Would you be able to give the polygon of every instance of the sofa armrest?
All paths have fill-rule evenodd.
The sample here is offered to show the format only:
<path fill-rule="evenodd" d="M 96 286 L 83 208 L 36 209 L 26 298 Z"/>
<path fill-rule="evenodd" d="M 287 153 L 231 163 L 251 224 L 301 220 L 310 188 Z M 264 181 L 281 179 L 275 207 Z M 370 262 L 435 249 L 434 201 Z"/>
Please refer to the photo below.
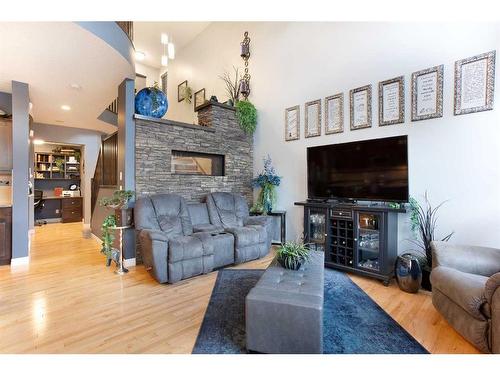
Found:
<path fill-rule="evenodd" d="M 491 352 L 495 354 L 500 354 L 500 273 L 496 273 L 496 274 L 489 278 L 486 284 L 485 291 L 486 297 L 488 300 L 491 310 L 491 322 L 490 326 L 491 346 Z"/>
<path fill-rule="evenodd" d="M 500 271 L 500 249 L 476 246 L 460 245 L 451 244 L 447 242 L 439 241 L 434 241 L 431 243 L 432 253 L 432 268 L 443 266 L 456 269 L 460 271 L 489 277 L 494 274 Z"/>
<path fill-rule="evenodd" d="M 244 226 L 249 225 L 260 225 L 264 226 L 272 224 L 272 218 L 268 216 L 248 216 L 244 221 Z"/>
<path fill-rule="evenodd" d="M 486 299 L 490 305 L 492 304 L 492 300 L 494 295 L 498 288 L 499 290 L 500 288 L 500 272 L 499 272 L 489 277 L 489 278 L 486 283 L 485 288 L 485 295 Z"/>
<path fill-rule="evenodd" d="M 156 280 L 161 283 L 166 283 L 168 280 L 168 269 L 167 265 L 168 257 L 168 238 L 163 231 L 144 229 L 140 231 L 139 238 L 141 247 L 143 262 L 147 270 L 149 270 Z"/>

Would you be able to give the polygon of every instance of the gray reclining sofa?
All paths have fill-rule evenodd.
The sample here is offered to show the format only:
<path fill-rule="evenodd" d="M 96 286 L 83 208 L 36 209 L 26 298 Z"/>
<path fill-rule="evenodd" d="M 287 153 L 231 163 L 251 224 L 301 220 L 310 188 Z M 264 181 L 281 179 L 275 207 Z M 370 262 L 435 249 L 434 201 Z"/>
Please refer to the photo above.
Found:
<path fill-rule="evenodd" d="M 143 262 L 145 266 L 156 280 L 161 283 L 173 283 L 177 281 L 210 272 L 214 269 L 236 263 L 257 259 L 268 254 L 271 244 L 271 220 L 267 217 L 249 217 L 246 200 L 237 194 L 225 193 L 212 193 L 207 199 L 207 203 L 187 204 L 181 196 L 174 194 L 159 194 L 137 199 L 134 210 L 135 225 L 139 233 Z M 217 216 L 219 212 L 223 212 L 222 216 Z"/>

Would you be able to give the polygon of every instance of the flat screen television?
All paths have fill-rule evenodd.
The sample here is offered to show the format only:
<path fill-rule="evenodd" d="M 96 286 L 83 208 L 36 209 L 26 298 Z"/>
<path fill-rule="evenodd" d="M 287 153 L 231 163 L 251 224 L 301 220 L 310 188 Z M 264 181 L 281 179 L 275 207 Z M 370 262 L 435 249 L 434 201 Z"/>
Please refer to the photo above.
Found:
<path fill-rule="evenodd" d="M 408 173 L 407 136 L 399 136 L 386 138 L 314 147 L 308 147 L 307 154 L 308 198 L 315 199 L 358 200 L 408 202 Z"/>

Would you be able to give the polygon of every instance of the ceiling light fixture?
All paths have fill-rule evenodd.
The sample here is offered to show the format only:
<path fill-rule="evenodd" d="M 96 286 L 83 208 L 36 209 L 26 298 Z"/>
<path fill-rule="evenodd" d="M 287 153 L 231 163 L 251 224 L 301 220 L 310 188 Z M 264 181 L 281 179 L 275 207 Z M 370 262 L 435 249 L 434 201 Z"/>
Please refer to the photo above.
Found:
<path fill-rule="evenodd" d="M 71 109 L 72 108 L 68 105 L 63 105 L 62 104 L 61 109 L 65 111 L 70 111 Z"/>
<path fill-rule="evenodd" d="M 135 54 L 135 59 L 138 61 L 142 61 L 144 60 L 146 55 L 145 54 L 145 53 L 140 51 L 136 51 Z"/>
<path fill-rule="evenodd" d="M 161 44 L 165 45 L 169 43 L 168 42 L 169 39 L 167 34 L 162 33 L 161 36 Z"/>
<path fill-rule="evenodd" d="M 45 141 L 40 139 L 35 139 L 34 141 L 33 139 L 33 144 L 36 145 L 41 145 L 45 144 Z"/>
<path fill-rule="evenodd" d="M 70 86 L 72 89 L 79 90 L 82 88 L 81 85 L 80 85 L 76 83 L 72 83 L 71 85 L 70 83 Z"/>
<path fill-rule="evenodd" d="M 175 59 L 175 48 L 173 43 L 168 43 L 167 47 L 168 51 L 168 57 L 171 59 Z"/>

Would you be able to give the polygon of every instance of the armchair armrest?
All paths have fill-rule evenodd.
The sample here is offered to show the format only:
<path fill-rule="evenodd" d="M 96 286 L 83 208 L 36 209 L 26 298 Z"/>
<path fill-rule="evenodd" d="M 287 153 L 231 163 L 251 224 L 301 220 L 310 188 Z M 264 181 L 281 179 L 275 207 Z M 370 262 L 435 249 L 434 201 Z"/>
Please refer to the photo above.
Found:
<path fill-rule="evenodd" d="M 168 280 L 168 269 L 167 265 L 168 255 L 168 237 L 163 231 L 144 229 L 140 231 L 139 237 L 144 265 L 148 271 L 150 271 L 154 278 L 161 283 L 166 283 Z"/>
<path fill-rule="evenodd" d="M 493 297 L 496 291 L 496 290 L 500 288 L 500 272 L 498 272 L 491 276 L 487 281 L 485 287 L 485 296 L 487 301 L 491 306 Z"/>
<path fill-rule="evenodd" d="M 500 272 L 495 274 L 488 279 L 486 283 L 485 290 L 485 295 L 489 305 L 491 309 L 491 323 L 490 327 L 491 345 L 491 352 L 496 354 L 500 354 Z"/>
<path fill-rule="evenodd" d="M 443 266 L 456 269 L 463 272 L 475 274 L 488 277 L 500 271 L 500 249 L 476 246 L 462 245 L 456 245 L 441 241 L 434 241 L 431 243 L 433 262 L 432 268 Z"/>
<path fill-rule="evenodd" d="M 244 225 L 260 225 L 264 226 L 268 225 L 272 223 L 272 218 L 268 216 L 248 216 L 244 221 Z"/>

